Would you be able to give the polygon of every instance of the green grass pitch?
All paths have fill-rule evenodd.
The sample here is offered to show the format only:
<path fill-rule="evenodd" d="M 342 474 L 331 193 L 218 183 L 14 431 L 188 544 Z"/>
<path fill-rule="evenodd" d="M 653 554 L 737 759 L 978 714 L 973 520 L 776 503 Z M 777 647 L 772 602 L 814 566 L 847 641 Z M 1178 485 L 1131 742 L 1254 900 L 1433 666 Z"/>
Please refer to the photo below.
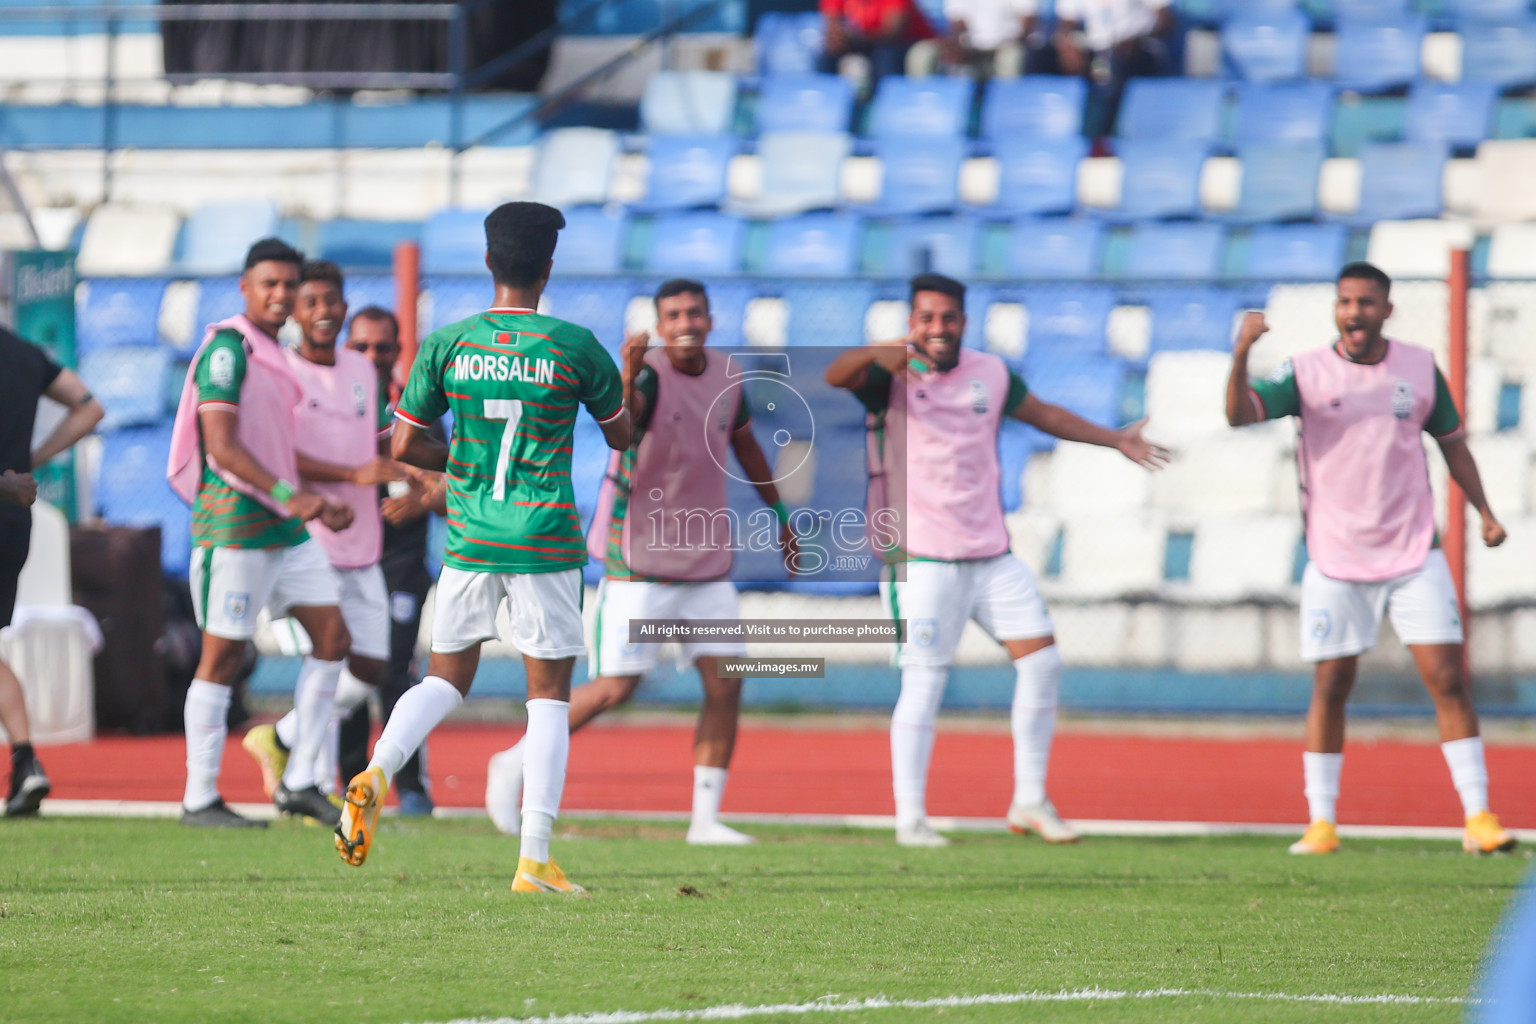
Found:
<path fill-rule="evenodd" d="M 1454 1002 L 1342 1005 L 1238 999 L 1231 994 L 1465 996 L 1498 917 L 1530 861 L 1526 855 L 1474 859 L 1450 842 L 1352 840 L 1332 858 L 1290 858 L 1277 838 L 1089 839 L 1069 849 L 1004 835 L 965 835 L 949 850 L 900 850 L 885 833 L 762 827 L 755 848 L 707 849 L 684 846 L 680 827 L 604 822 L 561 823 L 554 852 L 588 898 L 512 895 L 516 845 L 481 821 L 387 821 L 364 869 L 342 865 L 323 830 L 286 821 L 258 833 L 194 832 L 167 820 L 0 820 L 0 1019 L 13 1024 L 37 1021 L 406 1022 L 794 1003 L 825 997 L 923 1000 L 994 993 L 1180 989 L 1194 994 L 1013 1005 L 766 1015 L 753 1020 L 827 1019 L 855 1024 L 931 1018 L 990 1021 L 1456 1021 L 1465 1009 Z"/>

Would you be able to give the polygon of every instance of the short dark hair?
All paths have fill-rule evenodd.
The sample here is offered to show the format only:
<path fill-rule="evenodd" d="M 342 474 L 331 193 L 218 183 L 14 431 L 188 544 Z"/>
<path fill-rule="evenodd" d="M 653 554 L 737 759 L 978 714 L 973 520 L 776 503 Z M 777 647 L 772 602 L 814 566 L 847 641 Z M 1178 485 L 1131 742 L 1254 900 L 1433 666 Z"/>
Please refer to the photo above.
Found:
<path fill-rule="evenodd" d="M 292 246 L 280 239 L 273 237 L 259 239 L 248 250 L 244 264 L 244 270 L 249 270 L 260 263 L 270 261 L 291 263 L 301 267 L 304 262 L 304 255 Z"/>
<path fill-rule="evenodd" d="M 326 282 L 335 285 L 338 291 L 344 291 L 344 278 L 340 267 L 332 261 L 324 260 L 306 260 L 300 266 L 300 284 L 315 281 Z"/>
<path fill-rule="evenodd" d="M 398 342 L 400 330 L 398 320 L 394 313 L 377 305 L 370 305 L 359 310 L 352 316 L 352 323 L 361 318 L 389 324 Z"/>
<path fill-rule="evenodd" d="M 946 276 L 934 273 L 926 273 L 913 277 L 910 282 L 910 299 L 914 301 L 917 294 L 924 291 L 935 292 L 951 297 L 964 308 L 966 287 L 960 282 Z"/>
<path fill-rule="evenodd" d="M 1389 296 L 1392 282 L 1390 276 L 1372 263 L 1361 261 L 1347 263 L 1340 271 L 1337 278 L 1338 283 L 1348 279 L 1361 279 L 1371 281 L 1379 285 L 1385 295 Z"/>
<path fill-rule="evenodd" d="M 709 301 L 706 289 L 702 283 L 695 280 L 683 278 L 676 278 L 665 281 L 657 290 L 654 297 L 654 303 L 659 306 L 661 300 L 683 294 L 697 294 L 703 298 L 706 312 L 709 308 Z"/>
<path fill-rule="evenodd" d="M 495 283 L 513 287 L 527 287 L 535 284 L 544 276 L 546 268 L 555 251 L 559 230 L 565 227 L 565 219 L 559 210 L 537 202 L 510 202 L 497 207 L 484 219 L 489 266 Z"/>

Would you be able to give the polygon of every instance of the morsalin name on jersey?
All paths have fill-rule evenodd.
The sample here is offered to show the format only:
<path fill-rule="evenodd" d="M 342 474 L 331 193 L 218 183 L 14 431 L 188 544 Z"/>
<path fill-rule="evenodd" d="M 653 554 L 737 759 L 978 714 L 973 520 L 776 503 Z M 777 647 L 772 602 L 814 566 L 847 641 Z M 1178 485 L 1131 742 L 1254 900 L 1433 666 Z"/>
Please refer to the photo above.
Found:
<path fill-rule="evenodd" d="M 554 361 L 544 358 L 531 359 L 527 357 L 514 355 L 484 355 L 477 353 L 456 355 L 453 364 L 453 375 L 455 380 L 521 381 L 541 385 L 554 385 Z"/>

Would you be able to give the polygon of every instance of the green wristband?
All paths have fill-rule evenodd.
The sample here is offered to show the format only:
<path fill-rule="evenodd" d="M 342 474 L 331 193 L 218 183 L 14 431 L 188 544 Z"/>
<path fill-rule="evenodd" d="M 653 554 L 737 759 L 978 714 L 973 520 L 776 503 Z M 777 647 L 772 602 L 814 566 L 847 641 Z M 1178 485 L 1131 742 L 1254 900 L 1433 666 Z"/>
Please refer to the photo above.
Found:
<path fill-rule="evenodd" d="M 771 506 L 773 511 L 781 525 L 788 525 L 789 513 L 785 504 L 782 500 L 777 500 Z"/>
<path fill-rule="evenodd" d="M 270 496 L 279 503 L 285 503 L 294 497 L 295 491 L 292 485 L 281 479 L 278 479 L 269 491 Z"/>

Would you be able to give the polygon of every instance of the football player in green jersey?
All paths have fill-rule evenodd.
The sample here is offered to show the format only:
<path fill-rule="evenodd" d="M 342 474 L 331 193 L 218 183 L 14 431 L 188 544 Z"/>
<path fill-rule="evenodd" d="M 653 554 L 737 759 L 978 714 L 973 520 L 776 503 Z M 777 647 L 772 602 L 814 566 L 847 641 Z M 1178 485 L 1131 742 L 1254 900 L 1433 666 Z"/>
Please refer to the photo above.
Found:
<path fill-rule="evenodd" d="M 336 846 L 347 863 L 361 865 L 367 856 L 382 799 L 394 774 L 434 727 L 458 706 L 471 687 L 483 641 L 497 637 L 496 613 L 507 602 L 513 644 L 524 656 L 528 692 L 522 839 L 514 892 L 579 892 L 549 856 L 549 839 L 563 788 L 569 742 L 569 694 L 574 658 L 584 650 L 581 570 L 588 559 L 570 481 L 574 421 L 582 405 L 597 420 L 611 449 L 626 450 L 633 438 L 618 367 L 588 329 L 535 312 L 551 271 L 562 214 L 540 203 L 506 203 L 486 217 L 487 262 L 496 286 L 492 308 L 434 332 L 422 344 L 399 405 L 391 452 L 400 461 L 447 475 L 448 534 L 436 600 L 427 676 L 402 697 L 375 747 L 370 767 L 351 781 Z M 429 439 L 428 426 L 449 411 L 454 419 L 453 437 L 447 446 Z"/>

